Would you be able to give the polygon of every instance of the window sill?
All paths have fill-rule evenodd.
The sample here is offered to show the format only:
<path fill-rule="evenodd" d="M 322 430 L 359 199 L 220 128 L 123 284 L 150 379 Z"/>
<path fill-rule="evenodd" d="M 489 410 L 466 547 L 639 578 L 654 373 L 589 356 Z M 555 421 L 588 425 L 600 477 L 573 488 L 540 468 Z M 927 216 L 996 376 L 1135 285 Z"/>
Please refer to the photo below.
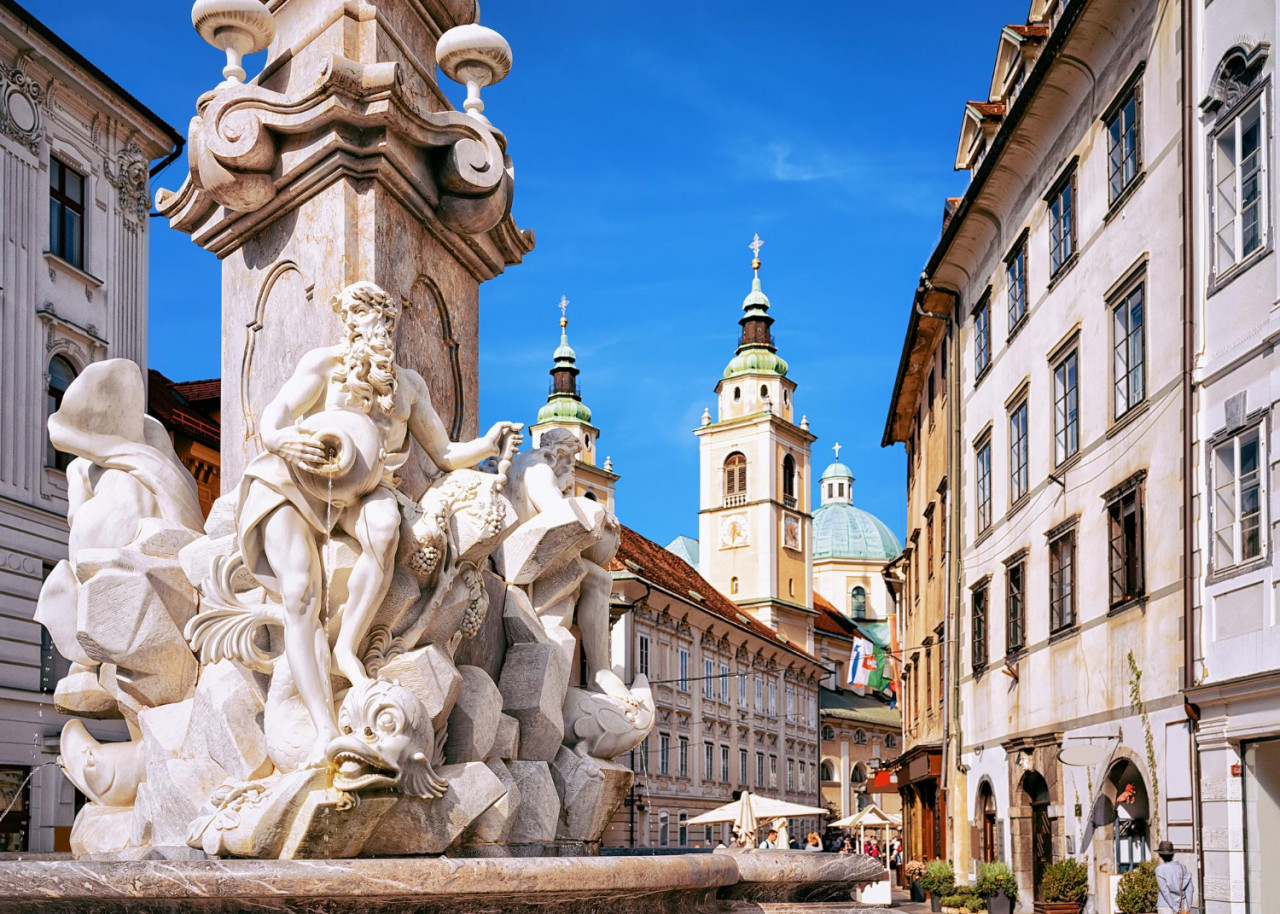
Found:
<path fill-rule="evenodd" d="M 1078 635 L 1079 631 L 1078 623 L 1074 621 L 1071 625 L 1051 634 L 1048 640 L 1048 644 L 1053 645 L 1070 639 Z"/>
<path fill-rule="evenodd" d="M 1071 270 L 1079 260 L 1079 250 L 1077 249 L 1063 262 L 1057 271 L 1053 273 L 1047 286 L 1047 291 L 1053 291 L 1056 287 Z"/>
<path fill-rule="evenodd" d="M 91 288 L 101 288 L 105 281 L 49 251 L 44 251 L 43 255 L 46 261 L 53 267 Z"/>
<path fill-rule="evenodd" d="M 980 371 L 978 371 L 974 378 L 973 387 L 975 390 L 990 373 L 992 369 L 992 363 L 989 359 Z"/>
<path fill-rule="evenodd" d="M 1078 447 L 1075 452 L 1061 462 L 1055 465 L 1053 475 L 1063 475 L 1081 460 L 1082 453 Z M 1054 444 L 1056 448 L 1056 441 Z"/>
<path fill-rule="evenodd" d="M 1210 276 L 1206 296 L 1211 297 L 1224 288 L 1255 265 L 1270 255 L 1273 249 L 1273 244 L 1269 239 L 1267 245 L 1249 255 L 1243 260 L 1232 265 L 1222 272 Z"/>
<path fill-rule="evenodd" d="M 1020 495 L 1017 500 L 1010 505 L 1006 513 L 1006 519 L 1012 518 L 1016 514 L 1030 502 L 1030 490 Z"/>
<path fill-rule="evenodd" d="M 1144 399 L 1141 403 L 1131 408 L 1120 417 L 1114 420 L 1111 426 L 1105 434 L 1108 440 L 1118 434 L 1130 424 L 1146 413 L 1149 408 L 1150 399 Z"/>
<path fill-rule="evenodd" d="M 1009 329 L 1006 339 L 1006 343 L 1011 343 L 1028 321 L 1028 311 L 1024 310 L 1022 314 L 1014 324 Z"/>
<path fill-rule="evenodd" d="M 1145 170 L 1139 172 L 1109 205 L 1108 210 L 1104 217 L 1104 225 L 1109 224 L 1123 209 L 1126 204 L 1145 180 L 1146 174 Z"/>
<path fill-rule="evenodd" d="M 1249 574 L 1263 568 L 1267 567 L 1269 563 L 1268 554 L 1269 550 L 1264 550 L 1262 554 L 1255 558 L 1250 560 L 1219 569 L 1211 565 L 1206 578 L 1206 584 L 1210 585 Z"/>
<path fill-rule="evenodd" d="M 1005 654 L 1005 665 L 1011 666 L 1021 660 L 1027 653 L 1025 645 L 1019 645 Z"/>
<path fill-rule="evenodd" d="M 1122 614 L 1135 607 L 1141 607 L 1145 608 L 1147 597 L 1145 593 L 1120 603 L 1112 605 L 1108 611 L 1108 617 L 1114 617 Z"/>

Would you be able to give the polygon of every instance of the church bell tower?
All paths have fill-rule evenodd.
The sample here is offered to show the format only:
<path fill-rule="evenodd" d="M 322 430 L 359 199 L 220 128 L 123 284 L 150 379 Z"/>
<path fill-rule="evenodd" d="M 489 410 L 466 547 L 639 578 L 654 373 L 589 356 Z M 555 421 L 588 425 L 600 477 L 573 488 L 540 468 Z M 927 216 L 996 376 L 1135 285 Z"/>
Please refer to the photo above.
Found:
<path fill-rule="evenodd" d="M 743 301 L 738 348 L 715 389 L 719 401 L 714 421 L 708 409 L 695 433 L 700 438 L 700 572 L 721 592 L 747 612 L 807 650 L 813 650 L 810 447 L 815 438 L 807 429 L 807 420 L 795 424 L 795 382 L 787 378 L 788 364 L 776 352 L 769 301 L 761 289 L 759 248 L 764 244 L 756 235 L 751 245 L 753 276 L 751 290 Z"/>

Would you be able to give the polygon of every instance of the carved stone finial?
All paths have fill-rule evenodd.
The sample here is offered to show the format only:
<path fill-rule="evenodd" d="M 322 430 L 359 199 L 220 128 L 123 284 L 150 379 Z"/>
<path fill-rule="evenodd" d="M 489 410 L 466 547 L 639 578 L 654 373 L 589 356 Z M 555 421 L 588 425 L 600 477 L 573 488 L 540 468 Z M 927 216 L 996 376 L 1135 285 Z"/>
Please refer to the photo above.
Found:
<path fill-rule="evenodd" d="M 260 0 L 196 0 L 192 9 L 192 24 L 203 39 L 226 54 L 227 63 L 222 72 L 224 81 L 219 88 L 243 83 L 247 74 L 242 65 L 242 56 L 264 50 L 275 36 L 275 23 L 272 14 Z"/>
<path fill-rule="evenodd" d="M 445 32 L 438 41 L 436 50 L 437 62 L 444 74 L 454 81 L 467 86 L 467 94 L 463 109 L 470 115 L 488 124 L 488 119 L 483 115 L 484 105 L 480 97 L 480 88 L 498 83 L 509 74 L 512 63 L 511 49 L 506 40 L 495 30 L 473 23 L 457 26 Z"/>

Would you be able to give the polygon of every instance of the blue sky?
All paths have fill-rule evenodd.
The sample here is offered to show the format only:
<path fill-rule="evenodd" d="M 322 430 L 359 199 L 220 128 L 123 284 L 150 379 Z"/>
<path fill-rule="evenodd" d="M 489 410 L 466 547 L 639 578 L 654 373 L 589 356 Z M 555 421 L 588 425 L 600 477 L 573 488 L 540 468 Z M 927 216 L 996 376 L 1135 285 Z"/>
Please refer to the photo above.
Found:
<path fill-rule="evenodd" d="M 735 347 L 741 301 L 751 285 L 749 240 L 756 231 L 764 238 L 762 281 L 773 304 L 776 335 L 816 441 L 813 479 L 829 461 L 834 441 L 857 478 L 855 502 L 904 533 L 904 452 L 879 447 L 912 291 L 940 231 L 943 198 L 963 193 L 967 176 L 952 170 L 964 100 L 985 97 L 1001 24 L 1025 21 L 1027 0 L 931 0 L 908 7 L 852 0 L 787 5 L 756 0 L 625 3 L 614 0 L 483 0 L 484 22 L 510 41 L 515 63 L 508 80 L 485 91 L 486 114 L 507 134 L 516 169 L 515 218 L 537 233 L 537 247 L 524 263 L 481 288 L 480 424 L 506 418 L 530 422 L 545 397 L 562 293 L 570 298 L 570 339 L 578 353 L 583 394 L 602 431 L 600 447 L 620 474 L 617 511 L 623 522 L 661 543 L 697 531 L 698 455 L 693 429 Z M 190 29 L 189 4 L 172 0 L 19 0 L 33 13 L 184 134 L 198 95 L 218 82 L 222 60 Z M 150 364 L 177 380 L 217 376 L 219 368 L 218 261 L 158 219 L 152 222 Z M 157 178 L 156 185 L 176 190 L 185 171 L 185 158 Z M 463 89 L 443 79 L 446 91 L 460 108 Z"/>

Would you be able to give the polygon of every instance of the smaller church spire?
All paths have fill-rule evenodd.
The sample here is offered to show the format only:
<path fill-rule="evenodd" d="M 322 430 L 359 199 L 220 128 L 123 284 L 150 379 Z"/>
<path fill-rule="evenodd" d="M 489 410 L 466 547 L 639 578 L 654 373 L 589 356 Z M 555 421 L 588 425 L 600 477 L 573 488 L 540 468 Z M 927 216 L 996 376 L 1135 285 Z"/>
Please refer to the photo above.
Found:
<path fill-rule="evenodd" d="M 590 424 L 592 411 L 582 402 L 577 377 L 580 372 L 576 364 L 576 353 L 570 345 L 567 336 L 567 308 L 570 302 L 563 294 L 558 305 L 561 312 L 559 321 L 561 332 L 560 344 L 553 354 L 553 366 L 550 371 L 552 378 L 547 404 L 539 410 L 538 421 L 543 422 L 559 420 L 577 421 Z"/>

